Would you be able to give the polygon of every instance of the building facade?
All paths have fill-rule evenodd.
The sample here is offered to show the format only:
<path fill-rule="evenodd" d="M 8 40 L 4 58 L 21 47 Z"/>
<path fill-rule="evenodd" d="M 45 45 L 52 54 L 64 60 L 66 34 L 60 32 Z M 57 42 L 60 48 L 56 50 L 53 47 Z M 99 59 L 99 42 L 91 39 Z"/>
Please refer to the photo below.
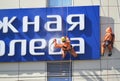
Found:
<path fill-rule="evenodd" d="M 120 81 L 120 37 L 119 33 L 120 19 L 120 1 L 118 0 L 83 0 L 85 1 L 77 0 L 11 0 L 1 0 L 0 3 L 0 9 L 8 9 L 35 8 L 55 7 L 74 6 L 90 6 L 99 5 L 100 7 L 100 17 L 101 43 L 106 30 L 107 26 L 111 26 L 115 35 L 115 42 L 113 51 L 113 55 L 110 57 L 106 56 L 108 55 L 106 53 L 105 56 L 100 58 L 99 60 L 77 60 L 57 61 L 47 61 L 27 62 L 1 62 L 0 65 L 0 81 L 57 81 L 55 80 L 60 81 Z"/>

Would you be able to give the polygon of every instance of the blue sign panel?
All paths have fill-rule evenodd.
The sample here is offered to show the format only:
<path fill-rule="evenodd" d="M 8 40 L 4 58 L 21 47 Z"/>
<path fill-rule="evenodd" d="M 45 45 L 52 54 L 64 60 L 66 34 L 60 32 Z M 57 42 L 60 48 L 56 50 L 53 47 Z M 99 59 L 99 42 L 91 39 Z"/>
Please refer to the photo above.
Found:
<path fill-rule="evenodd" d="M 20 9 L 10 9 L 0 10 L 0 62 L 16 62 L 37 61 L 46 61 L 65 60 L 78 60 L 95 59 L 99 59 L 100 57 L 100 28 L 99 24 L 100 20 L 99 15 L 99 6 L 80 6 L 75 7 L 70 7 L 40 8 Z M 66 36 L 70 39 L 72 47 L 73 47 L 78 56 L 77 57 L 73 57 L 69 52 L 67 53 L 65 59 L 64 57 L 63 59 L 61 54 L 62 50 L 59 48 L 54 48 L 54 44 L 53 43 L 54 39 L 57 39 L 57 43 L 61 43 L 61 40 L 60 40 L 62 36 Z"/>

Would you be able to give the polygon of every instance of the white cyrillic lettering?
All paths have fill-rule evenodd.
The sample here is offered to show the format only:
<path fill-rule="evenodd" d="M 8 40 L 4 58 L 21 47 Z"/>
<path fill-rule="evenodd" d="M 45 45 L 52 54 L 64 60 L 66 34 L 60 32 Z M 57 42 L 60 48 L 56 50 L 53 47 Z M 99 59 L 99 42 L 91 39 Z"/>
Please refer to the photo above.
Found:
<path fill-rule="evenodd" d="M 34 25 L 35 28 L 34 29 L 35 32 L 38 32 L 40 29 L 39 24 L 40 20 L 39 16 L 35 16 L 34 21 L 35 22 L 29 22 L 28 20 L 28 16 L 24 16 L 23 19 L 23 32 L 27 32 L 28 31 L 28 27 L 30 27 L 27 25 Z"/>
<path fill-rule="evenodd" d="M 60 55 L 61 53 L 61 51 L 57 51 L 55 52 L 54 48 L 55 50 L 53 42 L 55 38 L 53 38 L 49 40 L 49 48 L 48 46 L 49 49 L 48 50 L 50 55 Z M 57 40 L 57 42 L 61 43 L 60 40 L 60 38 L 56 38 Z"/>
<path fill-rule="evenodd" d="M 3 23 L 1 20 L 0 23 L 0 29 L 4 28 L 3 29 L 3 33 L 7 33 L 9 28 L 15 33 L 19 32 L 18 31 L 12 24 L 12 22 L 17 18 L 14 16 L 9 20 L 8 21 L 8 17 L 4 17 L 3 19 Z"/>
<path fill-rule="evenodd" d="M 15 44 L 17 43 L 21 43 L 21 55 L 24 56 L 26 55 L 26 40 L 12 40 L 10 43 L 9 47 L 10 47 L 8 56 L 14 56 L 15 54 Z"/>
<path fill-rule="evenodd" d="M 5 53 L 5 45 L 4 41 L 0 40 L 0 56 L 3 56 Z"/>
<path fill-rule="evenodd" d="M 83 38 L 72 38 L 69 40 L 74 41 L 78 41 L 80 43 L 76 44 L 70 44 L 74 47 L 79 47 L 79 50 L 76 51 L 77 54 L 84 54 L 85 52 L 85 42 Z M 53 38 L 49 40 L 49 49 L 48 50 L 50 55 L 57 55 L 61 54 L 61 49 L 60 51 L 56 51 L 53 49 L 55 49 L 53 44 L 52 43 L 54 39 L 55 38 Z M 60 38 L 57 38 L 57 42 L 60 43 L 61 43 L 60 40 Z"/>
<path fill-rule="evenodd" d="M 40 50 L 45 48 L 47 44 L 45 40 L 46 39 L 32 39 L 30 42 L 30 47 L 29 52 L 30 50 L 31 55 L 44 55 L 46 53 L 42 52 L 35 52 L 35 50 Z M 35 43 L 41 43 L 41 46 L 35 46 Z"/>
<path fill-rule="evenodd" d="M 50 21 L 46 22 L 45 27 L 46 30 L 49 31 L 62 31 L 62 21 L 61 16 L 57 15 L 48 15 L 47 18 L 56 19 L 56 21 Z M 51 28 L 52 23 L 53 25 L 54 23 L 55 27 Z"/>
<path fill-rule="evenodd" d="M 73 31 L 77 26 L 78 24 L 79 26 L 79 30 L 84 30 L 85 26 L 84 28 L 85 18 L 84 14 L 71 14 L 73 15 L 68 15 L 67 17 L 67 21 L 70 25 L 71 24 L 73 25 L 67 30 L 69 31 Z M 73 18 L 75 17 L 78 17 L 79 19 L 79 21 L 77 22 L 73 22 L 72 19 Z"/>
<path fill-rule="evenodd" d="M 79 43 L 77 44 L 72 44 L 73 47 L 77 46 L 78 48 L 79 46 L 79 51 L 76 51 L 77 54 L 84 54 L 85 52 L 85 42 L 83 38 L 71 38 L 71 41 L 79 41 Z"/>

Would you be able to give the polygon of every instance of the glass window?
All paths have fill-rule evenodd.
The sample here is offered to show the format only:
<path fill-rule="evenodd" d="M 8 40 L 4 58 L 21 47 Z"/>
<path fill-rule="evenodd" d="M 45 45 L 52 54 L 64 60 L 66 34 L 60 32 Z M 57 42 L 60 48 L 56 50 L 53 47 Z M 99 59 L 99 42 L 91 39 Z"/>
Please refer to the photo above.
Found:
<path fill-rule="evenodd" d="M 71 6 L 72 4 L 72 0 L 48 0 L 48 7 L 56 7 L 67 6 Z"/>
<path fill-rule="evenodd" d="M 72 77 L 70 76 L 72 76 L 72 72 L 71 63 L 69 62 L 52 62 L 54 63 L 51 62 L 49 63 L 47 63 L 47 77 L 48 81 L 72 81 Z"/>

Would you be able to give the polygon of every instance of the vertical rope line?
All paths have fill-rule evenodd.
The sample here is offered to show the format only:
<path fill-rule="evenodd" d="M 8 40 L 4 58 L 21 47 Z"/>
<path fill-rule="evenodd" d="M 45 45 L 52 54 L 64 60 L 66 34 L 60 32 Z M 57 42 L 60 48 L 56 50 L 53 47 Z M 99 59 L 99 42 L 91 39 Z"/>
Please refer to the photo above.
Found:
<path fill-rule="evenodd" d="M 61 7 L 60 11 L 61 9 L 61 15 L 63 20 L 64 14 L 63 11 L 64 13 L 63 9 L 64 11 L 63 4 L 63 0 L 59 1 L 61 2 L 60 6 L 61 4 L 60 8 Z M 65 64 L 64 63 L 63 61 L 58 63 L 60 65 L 59 68 L 59 72 L 61 73 L 63 72 L 61 72 L 63 67 L 61 66 Z M 64 30 L 63 21 L 62 19 L 62 36 L 64 36 Z M 60 76 L 60 78 L 61 78 L 61 77 Z"/>
<path fill-rule="evenodd" d="M 68 25 L 68 23 L 66 23 L 66 37 L 68 34 L 68 29 L 67 31 Z M 67 7 L 67 16 L 68 14 L 68 5 Z"/>
<path fill-rule="evenodd" d="M 19 80 L 20 76 L 19 78 L 20 68 L 20 63 L 18 61 L 18 81 L 19 81 Z"/>
<path fill-rule="evenodd" d="M 19 81 L 19 80 L 20 76 L 19 78 L 20 70 L 20 62 L 18 60 L 18 81 Z M 19 1 L 19 9 L 20 7 L 20 0 Z M 19 13 L 18 12 L 18 14 L 19 14 Z"/>
<path fill-rule="evenodd" d="M 109 21 L 110 23 L 109 18 L 109 0 L 108 1 L 108 22 L 107 22 L 109 27 L 110 24 Z M 108 56 L 107 58 L 107 81 L 108 81 L 108 69 L 109 71 L 108 67 L 108 62 L 109 64 L 108 60 Z"/>
<path fill-rule="evenodd" d="M 72 71 L 72 67 L 74 67 L 73 64 L 72 60 L 71 63 L 71 79 L 73 75 L 72 73 L 74 73 Z M 72 6 L 74 6 L 74 0 L 72 0 Z"/>
<path fill-rule="evenodd" d="M 62 34 L 64 37 L 64 30 L 63 19 L 62 22 Z M 64 18 L 64 12 L 63 14 L 64 10 L 63 5 L 63 0 L 62 1 L 62 15 Z"/>
<path fill-rule="evenodd" d="M 119 5 L 119 1 L 117 0 L 117 8 L 118 10 L 119 18 L 120 20 L 120 12 Z M 119 77 L 120 76 L 116 75 L 117 76 L 117 80 L 119 81 Z M 116 70 L 115 72 L 117 73 Z"/>
<path fill-rule="evenodd" d="M 69 81 L 71 81 L 72 77 L 72 64 L 71 55 L 70 53 L 69 65 Z M 68 27 L 68 23 L 66 23 L 65 30 L 65 35 L 70 39 L 68 35 L 68 29 L 67 31 Z M 69 9 L 68 11 L 69 8 L 67 4 L 66 12 L 66 16 L 68 15 Z"/>
<path fill-rule="evenodd" d="M 20 7 L 20 0 L 19 1 L 19 9 Z"/>
<path fill-rule="evenodd" d="M 100 76 L 102 77 L 102 62 L 101 61 L 102 61 L 100 56 Z M 100 55 L 101 53 L 101 42 L 100 44 Z M 101 0 L 100 1 L 100 6 L 102 6 Z M 104 16 L 105 16 L 104 10 L 103 12 Z M 103 7 L 101 7 L 102 9 L 103 11 Z M 101 24 L 101 23 L 100 22 L 100 24 Z M 101 28 L 101 27 L 100 26 L 100 28 Z M 100 34 L 101 36 L 101 33 Z M 100 40 L 101 40 L 101 39 L 100 38 Z M 103 78 L 101 78 L 101 79 L 102 79 Z"/>
<path fill-rule="evenodd" d="M 119 5 L 119 1 L 117 0 L 117 8 L 118 6 L 117 10 L 118 8 L 119 17 L 120 19 L 120 12 Z"/>
<path fill-rule="evenodd" d="M 69 81 L 71 81 L 72 75 L 71 77 L 72 73 L 71 74 L 72 70 L 72 64 L 71 57 L 71 53 L 70 55 L 69 64 L 70 62 L 69 69 Z M 65 34 L 68 38 L 69 37 L 68 34 L 68 29 L 67 31 L 68 26 L 67 22 L 66 25 Z M 66 17 L 68 14 L 68 4 L 67 6 L 67 10 Z"/>
<path fill-rule="evenodd" d="M 110 24 L 109 16 L 110 18 L 109 13 L 109 0 L 108 1 L 108 22 L 107 22 L 109 26 Z"/>
<path fill-rule="evenodd" d="M 46 80 L 44 81 L 47 81 L 49 78 L 48 70 L 49 66 L 51 69 L 52 65 L 51 67 L 48 65 L 51 63 L 46 60 L 48 59 L 44 60 L 47 61 L 46 66 L 45 64 L 46 70 L 45 68 L 46 73 L 45 71 L 45 76 Z M 46 8 L 49 7 L 51 7 L 50 4 L 51 6 L 50 2 L 51 4 L 50 0 L 47 0 L 46 6 L 47 4 Z M 46 14 L 45 12 L 46 16 L 47 14 L 47 9 L 45 9 Z M 45 21 L 47 21 L 47 18 L 45 18 Z M 51 48 L 50 47 L 50 49 L 51 49 Z"/>
<path fill-rule="evenodd" d="M 74 0 L 72 0 L 72 6 L 74 6 Z"/>
<path fill-rule="evenodd" d="M 100 58 L 100 75 L 102 78 L 102 68 L 101 57 Z M 94 6 L 94 4 L 93 0 L 91 0 L 92 6 Z M 101 2 L 101 0 L 100 1 L 100 7 L 102 5 Z M 101 46 L 100 46 L 100 50 L 101 50 Z M 101 80 L 103 79 L 101 78 L 100 78 Z M 103 10 L 103 8 L 101 9 Z M 99 34 L 101 35 L 101 33 Z M 101 43 L 99 44 L 101 45 Z M 101 51 L 100 52 L 101 55 Z M 105 11 L 103 11 L 103 12 L 104 12 Z M 105 16 L 105 13 L 104 14 Z M 95 16 L 96 16 L 96 15 L 95 14 Z M 99 23 L 99 25 L 100 25 L 100 24 Z M 100 37 L 101 37 L 102 36 L 100 36 Z M 100 41 L 99 40 L 99 42 L 100 42 Z"/>
<path fill-rule="evenodd" d="M 105 15 L 104 9 L 103 9 L 101 0 L 100 1 L 100 5 L 103 12 L 104 17 Z"/>

